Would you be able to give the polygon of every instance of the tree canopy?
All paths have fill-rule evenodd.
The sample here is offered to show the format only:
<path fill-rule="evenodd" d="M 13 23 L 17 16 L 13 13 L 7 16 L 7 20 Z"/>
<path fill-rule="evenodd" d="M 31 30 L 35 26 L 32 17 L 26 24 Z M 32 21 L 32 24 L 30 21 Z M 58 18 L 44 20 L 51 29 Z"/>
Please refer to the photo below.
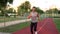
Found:
<path fill-rule="evenodd" d="M 40 14 L 43 14 L 44 13 L 43 10 L 42 10 L 38 7 L 36 7 L 36 11 Z"/>
<path fill-rule="evenodd" d="M 13 2 L 13 0 L 0 0 L 0 10 L 3 15 L 4 15 L 6 10 L 5 11 L 8 1 L 11 5 Z"/>
<path fill-rule="evenodd" d="M 0 0 L 0 7 L 6 7 L 8 1 L 11 5 L 13 2 L 13 0 Z"/>
<path fill-rule="evenodd" d="M 18 14 L 23 14 L 27 12 L 28 12 L 29 9 L 30 11 L 31 5 L 29 1 L 25 1 L 25 2 L 21 4 L 18 8 Z"/>

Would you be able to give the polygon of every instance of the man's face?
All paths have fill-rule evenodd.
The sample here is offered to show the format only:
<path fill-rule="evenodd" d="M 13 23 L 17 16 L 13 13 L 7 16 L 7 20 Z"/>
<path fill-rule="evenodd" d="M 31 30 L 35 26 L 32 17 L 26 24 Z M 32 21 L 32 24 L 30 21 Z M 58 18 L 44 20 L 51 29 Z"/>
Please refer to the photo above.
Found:
<path fill-rule="evenodd" d="M 32 11 L 35 11 L 35 8 L 32 8 Z"/>

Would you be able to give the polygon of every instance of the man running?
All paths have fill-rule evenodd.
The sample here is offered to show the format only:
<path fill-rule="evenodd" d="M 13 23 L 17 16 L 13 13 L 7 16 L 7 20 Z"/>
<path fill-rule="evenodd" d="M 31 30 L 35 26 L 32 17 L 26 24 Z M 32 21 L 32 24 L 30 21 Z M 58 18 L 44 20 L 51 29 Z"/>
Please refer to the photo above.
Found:
<path fill-rule="evenodd" d="M 28 17 L 29 20 L 31 17 L 31 23 L 30 27 L 31 31 L 31 34 L 33 34 L 33 27 L 34 29 L 35 34 L 37 33 L 37 23 L 39 19 L 39 16 L 36 10 L 36 7 L 33 7 L 31 12 Z"/>

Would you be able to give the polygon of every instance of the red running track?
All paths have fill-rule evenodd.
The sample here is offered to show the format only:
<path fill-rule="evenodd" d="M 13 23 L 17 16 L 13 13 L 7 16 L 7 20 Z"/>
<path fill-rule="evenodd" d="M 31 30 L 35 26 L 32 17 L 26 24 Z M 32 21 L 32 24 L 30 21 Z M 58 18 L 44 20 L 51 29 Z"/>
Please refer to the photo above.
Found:
<path fill-rule="evenodd" d="M 59 34 L 58 30 L 56 28 L 55 24 L 54 24 L 53 19 L 50 18 L 47 18 L 43 20 L 41 22 L 38 22 L 38 25 L 37 25 L 37 31 L 39 31 L 38 34 Z M 21 30 L 18 30 L 19 31 L 13 32 L 12 34 L 31 34 L 31 32 L 30 32 L 30 27 L 25 28 Z M 42 29 L 41 26 L 43 26 Z M 45 24 L 45 25 L 44 24 Z M 43 25 L 44 25 L 44 26 Z M 41 29 L 40 28 L 41 28 Z"/>

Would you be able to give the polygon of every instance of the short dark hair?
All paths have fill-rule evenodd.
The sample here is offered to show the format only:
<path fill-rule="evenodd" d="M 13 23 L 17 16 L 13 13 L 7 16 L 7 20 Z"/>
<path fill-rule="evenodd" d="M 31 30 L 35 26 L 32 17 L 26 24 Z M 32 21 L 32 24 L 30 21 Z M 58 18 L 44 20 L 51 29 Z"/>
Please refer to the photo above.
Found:
<path fill-rule="evenodd" d="M 35 6 L 31 7 L 36 9 L 36 7 Z M 32 11 L 32 10 L 31 9 L 31 11 Z M 36 11 L 36 10 L 35 9 L 35 11 Z"/>
<path fill-rule="evenodd" d="M 35 6 L 32 8 L 37 8 Z"/>

